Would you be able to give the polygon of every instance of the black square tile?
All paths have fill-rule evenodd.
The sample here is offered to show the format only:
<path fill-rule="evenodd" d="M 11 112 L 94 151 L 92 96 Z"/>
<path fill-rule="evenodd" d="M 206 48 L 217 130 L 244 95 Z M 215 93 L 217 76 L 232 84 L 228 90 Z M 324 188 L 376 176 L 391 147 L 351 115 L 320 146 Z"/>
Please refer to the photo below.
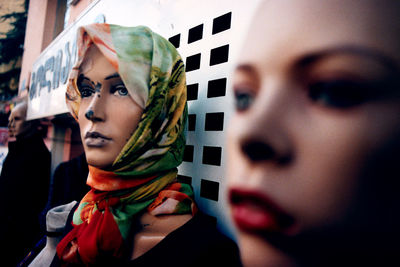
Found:
<path fill-rule="evenodd" d="M 219 188 L 219 184 L 220 183 L 203 179 L 201 180 L 200 195 L 201 197 L 209 199 L 216 201 L 218 201 Z"/>
<path fill-rule="evenodd" d="M 188 162 L 193 162 L 194 148 L 194 146 L 192 145 L 186 145 L 185 148 L 184 152 L 183 161 Z"/>
<path fill-rule="evenodd" d="M 180 36 L 182 35 L 178 34 L 174 36 L 173 36 L 168 39 L 175 47 L 175 48 L 179 48 L 180 44 Z"/>
<path fill-rule="evenodd" d="M 186 72 L 188 72 L 199 69 L 200 67 L 201 57 L 201 53 L 199 53 L 194 55 L 193 55 L 186 58 Z"/>
<path fill-rule="evenodd" d="M 218 47 L 211 50 L 210 57 L 210 66 L 219 64 L 224 63 L 228 61 L 229 51 L 229 45 L 223 45 L 225 46 Z"/>
<path fill-rule="evenodd" d="M 222 112 L 219 112 L 215 113 L 206 113 L 205 122 L 205 131 L 223 131 L 224 119 L 224 113 Z"/>
<path fill-rule="evenodd" d="M 231 22 L 232 12 L 230 12 L 216 18 L 214 18 L 213 23 L 212 34 L 214 34 L 227 30 L 231 28 Z"/>
<path fill-rule="evenodd" d="M 208 82 L 207 97 L 208 98 L 224 96 L 226 95 L 226 90 L 227 80 L 226 78 L 222 78 L 220 79 L 211 80 Z"/>
<path fill-rule="evenodd" d="M 188 117 L 188 131 L 195 131 L 196 121 L 196 114 L 189 114 Z"/>
<path fill-rule="evenodd" d="M 221 165 L 221 162 L 222 148 L 220 147 L 204 146 L 203 149 L 203 154 L 202 163 L 205 164 L 219 166 Z"/>
<path fill-rule="evenodd" d="M 194 84 L 187 85 L 187 100 L 189 101 L 193 100 L 197 100 L 198 96 L 198 87 L 199 87 L 198 83 Z"/>
<path fill-rule="evenodd" d="M 188 35 L 188 43 L 192 43 L 196 41 L 201 40 L 203 36 L 203 24 L 199 25 L 190 29 Z"/>

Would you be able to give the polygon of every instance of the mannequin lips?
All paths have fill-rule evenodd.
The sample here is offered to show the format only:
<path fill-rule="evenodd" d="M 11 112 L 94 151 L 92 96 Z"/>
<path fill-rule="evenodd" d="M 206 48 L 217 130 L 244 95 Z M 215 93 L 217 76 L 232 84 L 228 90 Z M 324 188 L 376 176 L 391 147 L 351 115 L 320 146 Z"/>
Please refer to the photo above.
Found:
<path fill-rule="evenodd" d="M 85 136 L 85 142 L 86 146 L 91 147 L 102 147 L 108 144 L 112 139 L 101 134 L 102 133 L 94 132 L 87 132 Z"/>
<path fill-rule="evenodd" d="M 294 227 L 295 220 L 281 209 L 266 196 L 260 192 L 237 189 L 230 190 L 229 198 L 232 209 L 232 216 L 236 224 L 241 230 L 249 232 L 274 232 L 289 233 L 290 228 Z"/>

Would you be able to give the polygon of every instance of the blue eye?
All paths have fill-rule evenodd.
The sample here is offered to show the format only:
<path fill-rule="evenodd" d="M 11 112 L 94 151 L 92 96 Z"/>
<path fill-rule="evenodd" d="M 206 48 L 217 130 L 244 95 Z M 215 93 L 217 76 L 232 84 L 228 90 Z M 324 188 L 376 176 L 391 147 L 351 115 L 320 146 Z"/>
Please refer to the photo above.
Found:
<path fill-rule="evenodd" d="M 368 100 L 370 95 L 370 88 L 367 83 L 360 82 L 347 80 L 329 80 L 327 81 L 321 81 L 315 82 L 310 84 L 308 90 L 308 95 L 311 100 L 322 105 L 335 108 L 350 108 L 361 104 Z"/>
<path fill-rule="evenodd" d="M 124 84 L 120 84 L 118 85 L 117 85 L 111 88 L 111 93 L 118 96 L 125 96 L 129 95 L 129 93 Z"/>
<path fill-rule="evenodd" d="M 236 110 L 241 111 L 247 110 L 253 102 L 254 101 L 254 97 L 252 94 L 245 92 L 236 91 L 235 94 L 235 106 Z"/>
<path fill-rule="evenodd" d="M 95 92 L 94 89 L 88 86 L 83 85 L 79 85 L 81 86 L 78 86 L 78 88 L 80 92 L 82 98 L 86 98 L 92 96 L 94 93 Z"/>

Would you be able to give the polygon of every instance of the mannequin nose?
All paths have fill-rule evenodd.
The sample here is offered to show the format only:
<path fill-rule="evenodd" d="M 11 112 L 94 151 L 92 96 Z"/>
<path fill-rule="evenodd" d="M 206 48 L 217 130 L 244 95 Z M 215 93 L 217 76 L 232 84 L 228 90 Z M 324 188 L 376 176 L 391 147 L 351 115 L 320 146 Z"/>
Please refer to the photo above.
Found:
<path fill-rule="evenodd" d="M 264 161 L 272 158 L 276 155 L 276 151 L 269 145 L 263 142 L 255 140 L 247 143 L 242 143 L 241 146 L 242 153 L 246 155 L 250 160 L 255 162 L 258 161 Z"/>
<path fill-rule="evenodd" d="M 94 117 L 94 112 L 90 109 L 86 111 L 85 116 L 88 120 L 92 120 Z"/>
<path fill-rule="evenodd" d="M 105 106 L 105 96 L 102 96 L 100 92 L 95 92 L 91 101 L 85 112 L 85 118 L 94 122 L 100 122 L 105 120 L 105 114 L 104 110 Z"/>
<path fill-rule="evenodd" d="M 251 164 L 256 164 L 273 163 L 279 165 L 285 165 L 291 162 L 293 158 L 293 148 L 289 132 L 291 127 L 287 119 L 290 112 L 290 105 L 288 96 L 284 90 L 279 90 L 279 87 L 269 91 L 260 93 L 250 109 L 243 116 L 240 123 L 236 129 L 236 134 L 238 141 L 239 150 L 243 157 Z M 265 91 L 270 88 L 264 88 Z"/>
<path fill-rule="evenodd" d="M 277 150 L 278 148 L 273 146 L 272 142 L 254 139 L 255 140 L 250 140 L 246 142 L 242 142 L 240 146 L 241 151 L 250 162 L 255 163 L 260 163 L 264 162 L 273 161 L 280 165 L 284 165 L 290 162 L 292 158 L 290 153 L 287 153 L 287 151 L 281 151 Z"/>

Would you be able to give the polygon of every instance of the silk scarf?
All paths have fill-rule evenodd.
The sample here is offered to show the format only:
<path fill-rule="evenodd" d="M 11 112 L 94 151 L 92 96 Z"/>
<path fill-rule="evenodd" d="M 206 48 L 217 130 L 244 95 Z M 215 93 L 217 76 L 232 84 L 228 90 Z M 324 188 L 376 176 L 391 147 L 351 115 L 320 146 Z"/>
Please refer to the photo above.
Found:
<path fill-rule="evenodd" d="M 182 161 L 185 142 L 184 129 L 187 117 L 186 90 L 186 82 L 183 62 L 175 47 L 167 40 L 143 26 L 129 27 L 107 24 L 93 24 L 78 28 L 77 43 L 77 61 L 70 74 L 67 87 L 66 100 L 72 115 L 77 121 L 81 97 L 77 85 L 80 66 L 89 47 L 95 44 L 118 72 L 133 100 L 143 108 L 143 114 L 137 128 L 111 166 L 107 169 L 103 170 L 90 166 L 87 184 L 91 186 L 91 190 L 81 201 L 73 216 L 73 228 L 57 246 L 57 254 L 65 266 L 79 264 L 88 266 L 128 259 L 131 249 L 132 239 L 135 229 L 136 216 L 146 210 L 153 215 L 195 213 L 197 209 L 193 199 L 193 192 L 190 185 L 177 182 L 177 167 Z"/>

